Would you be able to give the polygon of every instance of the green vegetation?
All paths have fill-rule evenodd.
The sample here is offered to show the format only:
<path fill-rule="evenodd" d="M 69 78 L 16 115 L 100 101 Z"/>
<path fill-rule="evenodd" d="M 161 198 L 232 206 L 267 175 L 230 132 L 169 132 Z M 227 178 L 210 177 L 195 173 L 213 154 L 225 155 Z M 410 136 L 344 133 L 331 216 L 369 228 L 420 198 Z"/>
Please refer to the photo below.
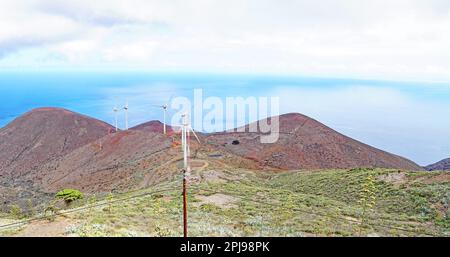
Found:
<path fill-rule="evenodd" d="M 109 193 L 106 198 L 107 202 L 108 202 L 108 206 L 106 210 L 110 213 L 112 212 L 113 204 L 114 197 L 112 193 Z"/>
<path fill-rule="evenodd" d="M 52 221 L 55 219 L 55 215 L 58 213 L 58 209 L 54 204 L 53 202 L 52 202 L 44 208 L 44 216 L 47 220 Z"/>
<path fill-rule="evenodd" d="M 376 186 L 375 183 L 373 176 L 371 173 L 367 173 L 367 177 L 363 184 L 362 183 L 362 188 L 360 193 L 360 197 L 359 204 L 360 202 L 362 209 L 361 222 L 361 226 L 360 233 L 361 231 L 363 226 L 367 225 L 366 223 L 368 219 L 368 212 L 373 210 L 375 203 Z"/>
<path fill-rule="evenodd" d="M 78 190 L 72 189 L 63 189 L 56 194 L 55 198 L 64 200 L 67 203 L 69 203 L 79 199 L 81 199 L 83 198 L 83 194 Z"/>
<path fill-rule="evenodd" d="M 93 210 L 95 203 L 96 205 L 97 199 L 95 195 L 91 195 L 93 196 L 90 196 L 88 202 L 89 210 L 89 214 L 91 214 Z"/>
<path fill-rule="evenodd" d="M 353 169 L 344 170 L 297 171 L 279 173 L 264 171 L 253 172 L 247 171 L 220 170 L 208 171 L 220 175 L 224 180 L 210 180 L 200 171 L 194 171 L 192 175 L 197 178 L 196 182 L 190 183 L 188 189 L 189 236 L 370 236 L 450 236 L 449 218 L 450 184 L 447 172 L 411 172 L 387 169 Z M 65 234 L 80 236 L 182 236 L 182 197 L 180 193 L 181 174 L 171 180 L 147 189 L 121 194 L 110 194 L 91 202 L 90 206 L 79 206 L 80 210 L 65 217 L 71 225 L 67 227 Z"/>
<path fill-rule="evenodd" d="M 27 203 L 27 206 L 28 216 L 32 217 L 36 215 L 36 211 L 34 207 L 33 202 L 31 199 L 28 199 L 26 205 Z"/>
<path fill-rule="evenodd" d="M 13 218 L 20 219 L 24 217 L 24 215 L 22 209 L 17 205 L 13 205 L 11 206 L 10 207 L 10 214 Z"/>

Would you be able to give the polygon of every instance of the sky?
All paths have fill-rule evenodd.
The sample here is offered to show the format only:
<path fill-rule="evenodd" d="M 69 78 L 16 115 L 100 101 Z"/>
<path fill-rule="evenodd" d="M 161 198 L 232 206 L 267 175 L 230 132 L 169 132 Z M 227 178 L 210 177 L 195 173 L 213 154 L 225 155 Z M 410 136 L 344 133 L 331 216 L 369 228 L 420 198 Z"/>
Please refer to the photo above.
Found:
<path fill-rule="evenodd" d="M 422 81 L 450 81 L 450 2 L 446 0 L 323 0 L 319 1 L 301 0 L 226 0 L 130 0 L 126 1 L 110 0 L 68 0 L 64 1 L 20 0 L 0 0 L 0 69 L 74 69 L 101 70 L 126 69 L 255 73 L 298 74 L 315 76 L 365 78 Z"/>

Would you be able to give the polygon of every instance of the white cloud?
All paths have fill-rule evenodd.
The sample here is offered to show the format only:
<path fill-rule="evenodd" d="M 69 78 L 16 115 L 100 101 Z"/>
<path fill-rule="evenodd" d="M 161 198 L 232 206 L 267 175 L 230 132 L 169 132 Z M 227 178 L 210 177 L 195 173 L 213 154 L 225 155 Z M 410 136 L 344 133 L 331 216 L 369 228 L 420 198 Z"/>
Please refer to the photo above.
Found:
<path fill-rule="evenodd" d="M 206 71 L 291 73 L 326 76 L 372 77 L 386 79 L 425 80 L 450 80 L 450 3 L 445 0 L 377 0 L 324 0 L 320 1 L 298 0 L 277 1 L 273 0 L 188 1 L 184 0 L 160 1 L 146 1 L 142 0 L 122 1 L 115 0 L 105 1 L 44 1 L 40 0 L 16 1 L 0 0 L 0 67 L 7 68 L 16 67 L 117 68 L 166 69 Z"/>

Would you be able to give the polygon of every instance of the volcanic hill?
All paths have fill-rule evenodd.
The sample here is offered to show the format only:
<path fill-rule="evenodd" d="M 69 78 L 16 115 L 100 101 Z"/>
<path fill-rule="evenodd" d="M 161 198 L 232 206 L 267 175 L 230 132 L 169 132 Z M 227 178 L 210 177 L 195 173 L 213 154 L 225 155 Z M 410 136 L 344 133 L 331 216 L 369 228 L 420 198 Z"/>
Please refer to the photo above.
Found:
<path fill-rule="evenodd" d="M 443 160 L 442 160 L 436 163 L 426 166 L 425 169 L 429 171 L 442 170 L 450 170 L 450 158 L 448 158 Z"/>
<path fill-rule="evenodd" d="M 91 192 L 126 191 L 136 187 L 145 187 L 152 183 L 168 176 L 179 169 L 174 168 L 170 168 L 172 163 L 180 159 L 180 152 L 178 148 L 172 147 L 173 140 L 169 137 L 162 135 L 162 133 L 134 130 L 128 130 L 108 135 L 100 139 L 85 145 L 75 150 L 58 160 L 48 163 L 45 168 L 41 173 L 42 180 L 40 184 L 47 192 L 54 192 L 63 188 L 77 188 L 85 192 Z M 161 171 L 160 167 L 167 168 Z"/>
<path fill-rule="evenodd" d="M 138 130 L 142 131 L 153 132 L 162 133 L 164 124 L 162 122 L 155 120 L 147 122 L 138 125 L 134 127 L 130 128 L 130 130 Z M 170 132 L 174 131 L 173 130 L 171 126 L 166 124 L 166 131 L 170 133 Z"/>
<path fill-rule="evenodd" d="M 108 134 L 113 128 L 108 124 L 98 120 L 63 109 L 57 108 L 39 108 L 31 111 L 19 117 L 5 127 L 0 129 L 0 178 L 8 175 L 15 177 L 19 177 L 27 173 L 37 169 L 43 164 L 49 161 L 65 155 L 78 148 L 88 143 L 98 139 Z"/>
<path fill-rule="evenodd" d="M 223 150 L 255 161 L 259 163 L 261 167 L 269 167 L 283 169 L 315 169 L 338 168 L 373 167 L 405 169 L 406 170 L 424 170 L 420 166 L 409 160 L 404 158 L 375 148 L 350 138 L 339 133 L 319 122 L 304 115 L 296 113 L 290 113 L 279 116 L 279 138 L 277 142 L 272 144 L 264 144 L 260 143 L 261 132 L 252 132 L 217 133 L 208 135 L 206 140 L 209 144 L 213 144 Z M 248 131 L 249 125 L 244 128 Z"/>
<path fill-rule="evenodd" d="M 58 159 L 78 148 L 84 145 L 107 135 L 113 128 L 109 125 L 101 121 L 63 109 L 57 108 L 38 108 L 24 114 L 16 119 L 6 126 L 0 129 L 0 199 L 4 206 L 19 200 L 23 201 L 29 199 L 37 201 L 42 201 L 45 196 L 39 193 L 41 186 L 35 186 L 37 180 L 41 175 L 45 164 Z"/>

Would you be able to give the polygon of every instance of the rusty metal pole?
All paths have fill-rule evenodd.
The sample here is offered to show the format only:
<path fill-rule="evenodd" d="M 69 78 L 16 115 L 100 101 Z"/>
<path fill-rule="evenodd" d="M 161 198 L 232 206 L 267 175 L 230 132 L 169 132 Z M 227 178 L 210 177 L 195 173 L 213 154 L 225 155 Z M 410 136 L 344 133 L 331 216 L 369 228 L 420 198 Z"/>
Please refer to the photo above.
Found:
<path fill-rule="evenodd" d="M 184 168 L 183 173 L 183 225 L 184 229 L 183 231 L 184 237 L 187 237 L 187 204 L 186 187 L 186 171 Z"/>

